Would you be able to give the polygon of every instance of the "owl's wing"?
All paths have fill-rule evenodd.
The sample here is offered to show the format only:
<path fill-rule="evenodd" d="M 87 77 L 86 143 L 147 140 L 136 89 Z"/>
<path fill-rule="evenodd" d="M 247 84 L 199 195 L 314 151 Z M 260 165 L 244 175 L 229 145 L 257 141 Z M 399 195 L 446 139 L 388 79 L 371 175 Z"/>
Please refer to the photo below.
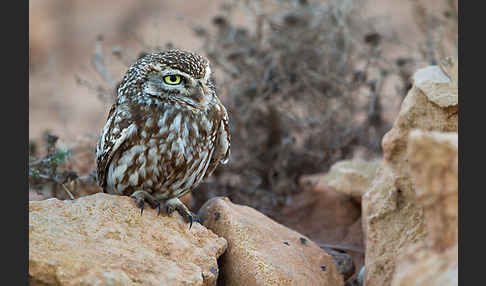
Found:
<path fill-rule="evenodd" d="M 227 114 L 226 110 L 222 104 L 220 104 L 219 118 L 221 118 L 220 123 L 215 135 L 214 142 L 214 152 L 205 175 L 204 177 L 206 178 L 211 175 L 216 168 L 219 163 L 224 164 L 228 162 L 230 154 L 230 140 L 231 140 L 229 124 L 229 118 Z"/>
<path fill-rule="evenodd" d="M 97 173 L 97 180 L 99 185 L 105 190 L 106 182 L 106 176 L 109 165 L 113 157 L 125 141 L 136 133 L 137 129 L 136 125 L 130 122 L 129 118 L 123 115 L 127 113 L 121 112 L 116 104 L 114 104 L 111 109 L 106 123 L 97 144 L 96 149 Z"/>
<path fill-rule="evenodd" d="M 229 119 L 226 111 L 223 106 L 224 115 L 221 121 L 217 148 L 216 150 L 222 155 L 219 160 L 220 163 L 225 164 L 229 161 L 230 151 L 230 146 L 231 140 L 229 123 Z"/>

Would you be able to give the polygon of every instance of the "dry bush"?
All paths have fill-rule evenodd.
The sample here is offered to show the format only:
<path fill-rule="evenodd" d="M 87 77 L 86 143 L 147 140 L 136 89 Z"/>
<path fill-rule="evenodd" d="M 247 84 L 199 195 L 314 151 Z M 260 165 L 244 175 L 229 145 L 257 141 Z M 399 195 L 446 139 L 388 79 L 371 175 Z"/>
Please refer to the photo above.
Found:
<path fill-rule="evenodd" d="M 76 145 L 69 149 L 58 142 L 59 137 L 46 131 L 43 137 L 43 142 L 29 142 L 29 164 L 28 172 L 29 192 L 34 195 L 39 199 L 45 199 L 55 197 L 59 199 L 73 199 L 78 197 L 95 193 L 101 191 L 96 182 L 96 174 L 93 172 L 94 164 L 92 145 L 92 140 L 80 140 Z M 44 147 L 46 152 L 40 152 L 40 147 Z"/>
<path fill-rule="evenodd" d="M 259 1 L 236 2 L 232 5 L 223 6 L 221 14 L 213 19 L 215 32 L 199 27 L 194 30 L 204 41 L 204 48 L 214 67 L 223 73 L 223 79 L 217 86 L 231 117 L 232 151 L 230 163 L 226 166 L 218 168 L 213 178 L 199 187 L 200 191 L 194 192 L 195 210 L 209 198 L 218 195 L 228 196 L 235 202 L 252 206 L 271 216 L 299 190 L 298 180 L 301 175 L 326 171 L 335 161 L 351 157 L 356 148 L 366 149 L 369 157 L 381 153 L 379 143 L 387 127 L 381 116 L 380 92 L 382 79 L 386 74 L 380 65 L 380 35 L 376 33 L 365 34 L 364 25 L 356 15 L 357 1 L 345 0 L 322 3 L 309 3 L 305 1 L 278 1 L 266 6 Z M 241 27 L 231 23 L 233 8 L 243 6 L 250 11 L 255 18 L 255 28 Z M 378 70 L 378 77 L 369 78 L 371 68 Z M 357 70 L 358 62 L 366 62 L 364 69 Z"/>

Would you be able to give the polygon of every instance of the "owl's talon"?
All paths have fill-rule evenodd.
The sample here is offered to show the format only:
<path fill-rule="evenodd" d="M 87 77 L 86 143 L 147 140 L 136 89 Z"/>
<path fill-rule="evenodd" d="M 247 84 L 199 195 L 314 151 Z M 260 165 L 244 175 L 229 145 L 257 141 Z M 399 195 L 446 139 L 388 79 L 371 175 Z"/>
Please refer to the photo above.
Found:
<path fill-rule="evenodd" d="M 159 217 L 161 210 L 161 204 L 158 202 L 157 202 L 153 205 L 152 206 L 153 209 L 157 208 L 158 209 L 157 214 Z"/>
<path fill-rule="evenodd" d="M 144 206 L 144 202 L 142 199 L 139 204 L 139 206 L 141 210 L 141 217 L 143 214 Z"/>
<path fill-rule="evenodd" d="M 150 205 L 154 208 L 158 207 L 158 214 L 160 214 L 160 204 L 151 194 L 146 191 L 141 190 L 139 191 L 135 191 L 130 197 L 134 198 L 136 203 L 141 210 L 141 215 L 143 214 L 145 201 L 149 202 Z"/>
<path fill-rule="evenodd" d="M 189 231 L 191 229 L 193 221 L 193 217 L 191 216 L 189 216 L 190 226 L 189 227 Z"/>
<path fill-rule="evenodd" d="M 191 212 L 188 216 L 188 217 L 190 224 L 189 229 L 191 229 L 193 222 L 196 222 L 202 224 L 202 223 L 199 217 L 193 213 Z"/>
<path fill-rule="evenodd" d="M 132 196 L 135 200 L 136 205 L 141 209 L 141 215 L 143 214 L 144 206 L 144 199 L 138 196 L 136 196 L 132 195 L 131 198 Z"/>
<path fill-rule="evenodd" d="M 173 211 L 174 211 L 174 208 L 168 205 L 166 206 L 167 214 L 169 217 L 171 216 Z"/>
<path fill-rule="evenodd" d="M 169 209 L 174 210 L 174 209 L 178 211 L 190 224 L 189 229 L 192 227 L 193 222 L 200 222 L 200 220 L 197 215 L 196 215 L 189 210 L 179 199 L 175 198 L 174 198 L 167 201 L 166 204 L 168 211 L 168 215 L 169 213 Z"/>
<path fill-rule="evenodd" d="M 161 205 L 158 201 L 157 204 L 157 206 L 156 206 L 158 210 L 157 215 L 159 216 L 161 212 Z"/>

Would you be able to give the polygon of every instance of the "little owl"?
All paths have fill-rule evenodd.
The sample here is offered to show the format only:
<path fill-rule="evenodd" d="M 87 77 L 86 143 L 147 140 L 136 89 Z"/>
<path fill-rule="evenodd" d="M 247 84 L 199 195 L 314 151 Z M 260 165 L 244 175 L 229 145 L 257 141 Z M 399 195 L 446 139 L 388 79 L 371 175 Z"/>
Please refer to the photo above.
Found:
<path fill-rule="evenodd" d="M 195 188 L 201 181 L 211 175 L 219 163 L 227 163 L 230 151 L 230 135 L 227 111 L 216 94 L 208 59 L 195 53 L 178 50 L 151 53 L 141 58 L 129 68 L 118 88 L 116 100 L 112 107 L 96 147 L 97 175 L 98 183 L 105 193 L 132 196 L 143 213 L 144 202 L 147 202 L 160 213 L 160 200 L 164 201 L 169 215 L 175 209 L 189 221 L 191 226 L 196 217 L 178 198 Z"/>

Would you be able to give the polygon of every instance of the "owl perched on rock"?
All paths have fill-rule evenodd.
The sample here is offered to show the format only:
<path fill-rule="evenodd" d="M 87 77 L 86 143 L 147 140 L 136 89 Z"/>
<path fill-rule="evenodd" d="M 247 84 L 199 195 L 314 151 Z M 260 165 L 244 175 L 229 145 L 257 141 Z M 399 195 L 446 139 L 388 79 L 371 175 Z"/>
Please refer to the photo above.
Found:
<path fill-rule="evenodd" d="M 173 210 L 179 211 L 191 223 L 197 218 L 178 198 L 190 191 L 211 174 L 220 163 L 227 163 L 230 152 L 230 132 L 227 112 L 217 96 L 212 78 L 208 59 L 195 53 L 178 50 L 169 50 L 150 54 L 141 58 L 129 68 L 118 88 L 116 101 L 112 107 L 96 147 L 97 173 L 98 183 L 105 193 L 132 196 L 143 213 L 144 203 L 147 202 L 160 213 L 160 201 L 164 201 L 169 216 Z"/>

